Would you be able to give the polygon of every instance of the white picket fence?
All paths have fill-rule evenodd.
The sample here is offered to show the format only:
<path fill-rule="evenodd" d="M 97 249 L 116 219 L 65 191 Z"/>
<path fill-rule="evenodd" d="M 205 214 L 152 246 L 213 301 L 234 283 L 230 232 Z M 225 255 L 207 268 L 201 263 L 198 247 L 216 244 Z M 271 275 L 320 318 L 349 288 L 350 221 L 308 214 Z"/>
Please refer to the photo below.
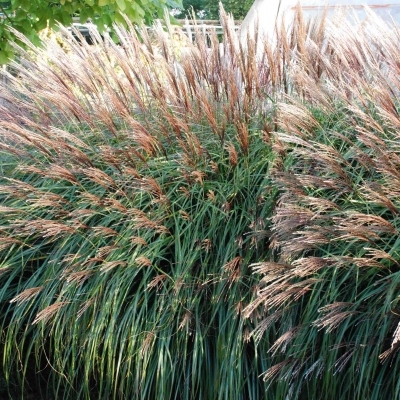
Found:
<path fill-rule="evenodd" d="M 223 34 L 223 26 L 221 25 L 219 20 L 199 20 L 195 21 L 185 19 L 187 20 L 180 20 L 179 24 L 184 32 L 193 43 L 197 31 L 206 37 L 215 34 L 219 36 Z M 242 21 L 234 21 L 234 26 L 237 32 L 240 28 Z"/>
<path fill-rule="evenodd" d="M 193 42 L 197 33 L 199 33 L 206 37 L 209 37 L 215 34 L 220 37 L 223 33 L 223 28 L 219 20 L 190 20 L 186 19 L 184 20 L 178 20 L 178 25 L 172 25 L 172 27 L 177 29 L 181 29 L 184 34 Z M 74 28 L 79 30 L 81 34 L 85 37 L 90 37 L 90 28 L 95 28 L 94 24 L 88 23 L 83 24 L 79 22 L 79 18 L 74 18 L 74 22 L 70 29 Z M 236 31 L 240 29 L 241 24 L 241 20 L 234 21 L 234 26 Z M 164 22 L 160 20 L 161 24 L 165 26 Z M 153 27 L 149 27 L 150 31 Z"/>

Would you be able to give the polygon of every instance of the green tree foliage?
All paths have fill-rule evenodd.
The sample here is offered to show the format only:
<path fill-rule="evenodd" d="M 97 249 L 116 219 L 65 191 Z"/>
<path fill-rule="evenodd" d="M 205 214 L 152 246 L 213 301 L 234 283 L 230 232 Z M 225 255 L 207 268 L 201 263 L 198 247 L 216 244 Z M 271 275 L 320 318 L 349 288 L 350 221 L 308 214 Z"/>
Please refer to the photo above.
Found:
<path fill-rule="evenodd" d="M 155 17 L 162 17 L 164 7 L 181 7 L 181 0 L 56 0 L 13 0 L 0 2 L 0 11 L 3 16 L 0 22 L 0 63 L 4 63 L 15 55 L 11 42 L 18 38 L 18 31 L 35 43 L 38 43 L 38 32 L 47 27 L 53 27 L 60 23 L 66 26 L 72 24 L 73 15 L 79 15 L 81 24 L 91 19 L 101 32 L 114 23 L 125 23 L 124 14 L 134 23 L 139 23 L 143 20 L 149 22 Z"/>
<path fill-rule="evenodd" d="M 226 12 L 232 14 L 235 19 L 243 19 L 246 15 L 250 8 L 254 2 L 254 0 L 223 0 L 222 3 Z M 219 7 L 218 3 L 213 0 L 205 0 L 205 11 L 208 19 L 218 19 L 219 15 Z"/>
<path fill-rule="evenodd" d="M 180 11 L 179 13 L 175 14 L 178 18 L 183 18 L 187 15 L 189 14 L 189 15 L 193 12 L 195 13 L 197 17 L 201 17 L 202 13 L 204 9 L 204 5 L 205 1 L 203 0 L 183 0 L 183 7 Z"/>
<path fill-rule="evenodd" d="M 183 0 L 183 11 L 177 17 L 183 17 L 192 11 L 192 8 L 198 17 L 206 19 L 219 19 L 219 2 L 214 0 Z M 250 8 L 254 2 L 254 0 L 221 0 L 222 3 L 226 12 L 231 13 L 235 19 L 243 19 L 246 15 Z"/>

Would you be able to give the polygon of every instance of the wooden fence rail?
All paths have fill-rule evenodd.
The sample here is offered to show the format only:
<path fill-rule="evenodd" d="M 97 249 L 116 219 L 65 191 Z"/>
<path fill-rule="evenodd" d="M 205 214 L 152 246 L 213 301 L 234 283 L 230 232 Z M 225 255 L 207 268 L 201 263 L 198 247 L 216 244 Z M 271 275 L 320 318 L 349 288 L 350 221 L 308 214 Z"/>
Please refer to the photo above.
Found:
<path fill-rule="evenodd" d="M 196 32 L 201 32 L 204 36 L 208 36 L 213 34 L 222 35 L 223 33 L 223 27 L 219 20 L 200 20 L 196 21 L 190 20 L 180 20 L 179 22 L 181 27 L 188 37 L 193 43 L 195 36 Z M 241 21 L 235 21 L 235 31 L 239 30 L 240 28 Z"/>
<path fill-rule="evenodd" d="M 187 19 L 183 20 L 177 20 L 178 24 L 172 26 L 180 27 L 187 36 L 193 43 L 197 31 L 205 36 L 209 36 L 213 34 L 222 35 L 223 33 L 223 28 L 219 20 L 190 20 Z M 79 18 L 74 18 L 73 24 L 71 28 L 78 29 L 84 37 L 89 38 L 90 34 L 90 28 L 95 26 L 89 22 L 83 24 L 79 22 Z M 239 29 L 242 21 L 240 20 L 234 20 L 235 31 Z M 164 25 L 163 21 L 160 22 Z"/>

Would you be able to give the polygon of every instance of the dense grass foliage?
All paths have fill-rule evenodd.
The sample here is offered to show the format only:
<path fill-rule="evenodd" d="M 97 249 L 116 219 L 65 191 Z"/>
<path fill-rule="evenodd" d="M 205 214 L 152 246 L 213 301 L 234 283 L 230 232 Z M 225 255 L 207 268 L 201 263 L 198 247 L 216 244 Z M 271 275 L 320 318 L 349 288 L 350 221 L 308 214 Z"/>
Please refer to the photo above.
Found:
<path fill-rule="evenodd" d="M 399 131 L 399 98 L 398 31 L 375 20 L 374 29 L 366 29 L 362 35 L 346 24 L 340 29 L 334 28 L 326 45 L 334 54 L 332 58 L 319 57 L 318 62 L 322 71 L 329 71 L 321 84 L 316 84 L 301 71 L 297 78 L 303 82 L 303 93 L 280 106 L 279 124 L 282 129 L 275 136 L 275 145 L 282 157 L 272 172 L 275 186 L 282 188 L 273 220 L 273 246 L 277 256 L 268 262 L 254 265 L 255 271 L 264 275 L 260 283 L 259 298 L 245 311 L 249 314 L 261 304 L 266 313 L 255 334 L 259 337 L 274 322 L 281 326 L 280 335 L 269 349 L 275 364 L 265 372 L 265 378 L 277 393 L 290 394 L 290 398 L 344 399 L 395 399 L 400 397 L 399 372 L 399 255 L 400 249 L 399 190 L 400 186 Z"/>
<path fill-rule="evenodd" d="M 398 305 L 399 221 L 399 66 L 398 31 L 373 18 L 363 31 L 341 20 L 329 24 L 323 19 L 307 25 L 298 13 L 292 29 L 279 28 L 274 42 L 251 41 L 243 48 L 224 15 L 224 42 L 198 35 L 195 44 L 174 40 L 158 26 L 150 31 L 118 28 L 119 45 L 94 35 L 95 47 L 66 37 L 62 46 L 49 37 L 43 49 L 20 50 L 22 59 L 1 87 L 0 156 L 0 295 L 1 351 L 4 375 L 0 377 L 2 396 L 34 395 L 52 399 L 367 399 L 398 398 L 400 391 L 397 377 L 399 337 Z"/>
<path fill-rule="evenodd" d="M 100 39 L 94 47 L 66 38 L 62 48 L 50 37 L 44 50 L 32 47 L 2 90 L 2 95 L 12 106 L 4 108 L 1 124 L 2 170 L 0 197 L 0 288 L 3 362 L 12 397 L 21 395 L 13 386 L 26 379 L 25 392 L 42 390 L 43 398 L 96 399 L 246 399 L 263 397 L 266 385 L 259 376 L 266 368 L 267 340 L 257 348 L 248 336 L 256 325 L 240 317 L 242 309 L 254 299 L 258 279 L 249 268 L 249 264 L 265 260 L 269 243 L 268 225 L 278 191 L 271 189 L 268 170 L 272 156 L 268 133 L 273 111 L 262 113 L 271 82 L 267 77 L 257 85 L 253 61 L 240 56 L 240 46 L 228 35 L 222 49 L 214 36 L 210 49 L 199 35 L 197 47 L 187 44 L 181 50 L 159 26 L 153 33 L 120 30 L 120 46 Z"/>

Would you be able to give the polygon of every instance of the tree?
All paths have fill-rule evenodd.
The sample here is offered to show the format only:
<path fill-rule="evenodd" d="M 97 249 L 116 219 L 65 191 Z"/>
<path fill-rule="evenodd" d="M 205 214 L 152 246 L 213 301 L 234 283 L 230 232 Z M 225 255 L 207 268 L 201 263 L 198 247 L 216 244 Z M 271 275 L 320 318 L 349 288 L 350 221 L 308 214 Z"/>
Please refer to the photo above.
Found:
<path fill-rule="evenodd" d="M 221 0 L 222 3 L 226 12 L 232 14 L 235 19 L 243 19 L 253 4 L 254 0 Z M 205 0 L 205 11 L 207 15 L 207 18 L 212 19 L 219 19 L 219 2 L 212 0 Z"/>
<path fill-rule="evenodd" d="M 183 9 L 180 14 L 177 15 L 178 18 L 183 17 L 191 12 L 192 8 L 194 10 L 197 16 L 200 16 L 205 19 L 219 19 L 219 1 L 213 0 L 183 0 Z M 253 4 L 254 0 L 221 0 L 222 3 L 226 12 L 231 13 L 235 19 L 243 19 Z"/>
<path fill-rule="evenodd" d="M 190 18 L 193 11 L 197 17 L 201 18 L 202 14 L 204 13 L 205 1 L 206 0 L 183 0 L 183 6 L 181 10 L 176 10 L 175 15 L 178 18 L 183 18 L 188 15 Z"/>
<path fill-rule="evenodd" d="M 22 33 L 35 43 L 39 41 L 38 32 L 47 27 L 53 27 L 60 23 L 67 26 L 72 24 L 73 16 L 79 16 L 81 24 L 91 19 L 101 32 L 115 22 L 125 24 L 124 13 L 132 23 L 149 22 L 156 17 L 162 17 L 165 7 L 182 8 L 182 0 L 12 0 L 8 1 L 0 1 L 0 11 L 2 15 L 0 22 L 0 63 L 4 63 L 14 56 L 14 52 L 11 42 L 17 40 L 18 32 Z M 12 27 L 16 32 L 8 28 Z"/>

